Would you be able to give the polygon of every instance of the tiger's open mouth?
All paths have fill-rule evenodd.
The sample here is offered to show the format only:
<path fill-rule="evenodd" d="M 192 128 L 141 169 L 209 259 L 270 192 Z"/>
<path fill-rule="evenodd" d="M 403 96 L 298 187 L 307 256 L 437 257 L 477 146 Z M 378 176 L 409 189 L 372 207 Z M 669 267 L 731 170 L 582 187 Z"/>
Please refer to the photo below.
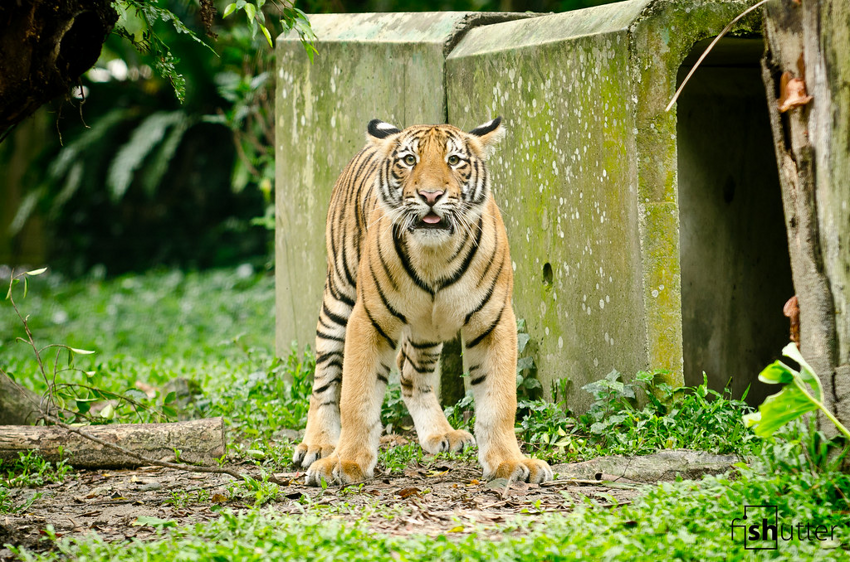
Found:
<path fill-rule="evenodd" d="M 421 229 L 440 230 L 450 230 L 450 224 L 445 219 L 440 217 L 433 212 L 429 212 L 418 221 L 412 225 L 411 230 Z"/>

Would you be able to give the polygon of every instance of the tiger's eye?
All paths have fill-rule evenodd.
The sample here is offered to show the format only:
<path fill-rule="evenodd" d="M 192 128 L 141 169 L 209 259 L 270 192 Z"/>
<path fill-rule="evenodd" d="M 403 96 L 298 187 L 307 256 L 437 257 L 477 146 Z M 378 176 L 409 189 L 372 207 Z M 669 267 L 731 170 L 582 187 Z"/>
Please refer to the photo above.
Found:
<path fill-rule="evenodd" d="M 454 166 L 460 162 L 460 158 L 459 157 L 455 155 L 450 155 L 452 156 L 449 156 L 447 161 L 449 165 L 450 165 Z"/>
<path fill-rule="evenodd" d="M 408 165 L 413 167 L 416 163 L 416 158 L 413 154 L 408 154 L 408 155 L 404 157 L 404 162 Z"/>

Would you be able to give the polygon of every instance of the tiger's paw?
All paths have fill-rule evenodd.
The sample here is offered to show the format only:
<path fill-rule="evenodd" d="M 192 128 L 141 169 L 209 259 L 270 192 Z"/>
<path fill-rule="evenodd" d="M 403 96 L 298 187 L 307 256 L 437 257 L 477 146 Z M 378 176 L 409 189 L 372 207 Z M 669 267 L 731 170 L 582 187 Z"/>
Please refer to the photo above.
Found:
<path fill-rule="evenodd" d="M 296 466 L 300 466 L 304 468 L 309 468 L 313 463 L 319 459 L 325 458 L 331 455 L 336 447 L 333 444 L 319 440 L 310 440 L 309 437 L 305 437 L 304 441 L 296 447 L 293 456 L 293 462 Z"/>
<path fill-rule="evenodd" d="M 539 484 L 553 479 L 553 472 L 550 466 L 544 461 L 526 457 L 522 457 L 517 459 L 499 462 L 493 471 L 484 475 L 486 480 L 491 480 L 499 478 L 504 478 L 513 481 L 521 481 Z"/>
<path fill-rule="evenodd" d="M 345 485 L 363 481 L 371 477 L 371 473 L 367 473 L 357 462 L 341 460 L 336 454 L 332 454 L 331 456 L 317 460 L 309 467 L 306 477 L 306 484 L 314 486 L 322 486 L 324 481 L 326 485 Z"/>
<path fill-rule="evenodd" d="M 421 441 L 420 444 L 425 451 L 432 454 L 443 452 L 457 452 L 475 444 L 475 439 L 469 432 L 462 430 L 452 430 L 444 434 L 433 435 Z"/>

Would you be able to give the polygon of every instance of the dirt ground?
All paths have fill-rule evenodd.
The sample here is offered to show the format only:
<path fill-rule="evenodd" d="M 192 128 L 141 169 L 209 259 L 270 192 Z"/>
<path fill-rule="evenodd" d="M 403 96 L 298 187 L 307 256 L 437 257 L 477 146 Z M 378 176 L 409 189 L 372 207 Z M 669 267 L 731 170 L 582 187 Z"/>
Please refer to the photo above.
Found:
<path fill-rule="evenodd" d="M 589 497 L 604 506 L 628 503 L 638 496 L 643 485 L 623 479 L 604 483 L 596 480 L 560 479 L 540 485 L 500 480 L 485 482 L 481 480 L 481 469 L 477 465 L 433 459 L 426 456 L 422 462 L 408 467 L 403 474 L 386 475 L 377 470 L 374 479 L 360 486 L 318 488 L 305 486 L 302 472 L 275 473 L 278 479 L 288 482 L 277 498 L 263 507 L 281 514 L 301 514 L 307 503 L 324 506 L 337 518 L 361 519 L 366 513 L 373 531 L 394 534 L 418 533 L 433 534 L 470 532 L 473 527 L 504 522 L 516 517 L 527 517 L 546 512 L 568 511 L 571 505 Z M 235 498 L 231 490 L 234 479 L 226 475 L 192 473 L 157 467 L 143 467 L 133 470 L 77 471 L 63 483 L 48 485 L 38 489 L 13 489 L 13 499 L 20 503 L 36 493 L 42 494 L 23 515 L 0 515 L 0 560 L 10 559 L 12 553 L 2 544 L 23 545 L 36 550 L 47 547 L 44 530 L 49 523 L 59 536 L 79 536 L 95 531 L 106 540 L 144 539 L 156 536 L 157 519 L 171 521 L 180 526 L 218 518 L 220 508 L 250 509 L 254 500 Z M 388 510 L 396 514 L 392 518 L 384 517 Z"/>

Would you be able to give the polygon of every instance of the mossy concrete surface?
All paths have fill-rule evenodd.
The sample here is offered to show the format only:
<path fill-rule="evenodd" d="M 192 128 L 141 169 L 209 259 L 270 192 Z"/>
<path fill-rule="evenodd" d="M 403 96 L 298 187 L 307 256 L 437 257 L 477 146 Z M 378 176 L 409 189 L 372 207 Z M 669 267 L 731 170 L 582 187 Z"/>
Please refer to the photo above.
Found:
<path fill-rule="evenodd" d="M 277 144 L 277 352 L 286 353 L 292 340 L 311 344 L 325 275 L 324 221 L 331 189 L 342 168 L 363 144 L 365 124 L 375 116 L 400 125 L 449 122 L 468 129 L 501 114 L 509 133 L 491 160 L 494 190 L 507 224 L 515 271 L 515 309 L 536 342 L 538 373 L 548 397 L 553 380 L 568 378 L 568 404 L 580 412 L 590 397 L 579 388 L 615 368 L 627 374 L 646 368 L 669 368 L 669 383 L 683 384 L 682 306 L 677 179 L 676 111 L 663 112 L 677 85 L 677 70 L 698 40 L 715 35 L 751 2 L 739 0 L 632 0 L 578 11 L 496 23 L 491 19 L 459 13 L 326 15 L 312 17 L 319 54 L 311 66 L 295 38 L 278 39 Z M 758 19 L 742 20 L 732 32 L 753 31 L 758 25 Z"/>
<path fill-rule="evenodd" d="M 682 304 L 677 181 L 676 111 L 663 111 L 676 89 L 678 69 L 697 41 L 716 34 L 750 3 L 734 1 L 665 1 L 635 0 L 579 11 L 489 26 L 470 31 L 447 58 L 448 120 L 465 128 L 499 113 L 507 119 L 508 135 L 491 164 L 496 195 L 507 221 L 516 273 L 514 306 L 538 344 L 538 372 L 547 394 L 553 380 L 567 378 L 570 407 L 582 411 L 591 397 L 578 389 L 615 368 L 628 375 L 647 367 L 669 369 L 668 383 L 683 384 Z M 734 32 L 749 31 L 756 24 L 745 20 Z"/>
<path fill-rule="evenodd" d="M 277 42 L 276 210 L 276 268 L 277 316 L 276 341 L 278 353 L 286 356 L 293 341 L 312 346 L 326 273 L 325 224 L 328 205 L 334 183 L 346 164 L 365 145 L 366 123 L 375 117 L 402 126 L 418 123 L 442 123 L 445 119 L 445 94 L 443 82 L 444 45 L 466 14 L 456 13 L 316 15 L 310 17 L 319 53 L 311 64 L 297 38 L 281 36 Z"/>

